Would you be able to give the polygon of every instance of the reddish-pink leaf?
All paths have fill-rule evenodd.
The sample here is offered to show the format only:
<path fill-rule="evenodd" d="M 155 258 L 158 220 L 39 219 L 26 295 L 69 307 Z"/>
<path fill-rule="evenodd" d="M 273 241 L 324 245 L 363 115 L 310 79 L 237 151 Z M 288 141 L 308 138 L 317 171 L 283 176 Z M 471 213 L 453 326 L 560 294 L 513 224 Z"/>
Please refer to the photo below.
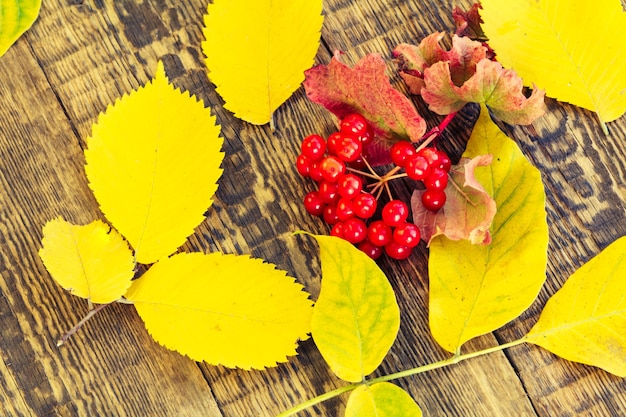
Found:
<path fill-rule="evenodd" d="M 487 48 L 480 43 L 466 37 L 452 36 L 452 48 L 448 51 L 441 47 L 440 42 L 444 35 L 439 32 L 427 37 L 417 46 L 401 44 L 394 51 L 394 55 L 398 60 L 401 74 L 413 94 L 421 94 L 431 110 L 442 115 L 458 112 L 467 102 L 485 103 L 490 109 L 495 117 L 510 124 L 529 124 L 545 112 L 544 91 L 535 88 L 530 97 L 526 98 L 522 92 L 522 81 L 514 71 L 502 68 L 500 64 L 489 59 L 487 55 Z"/>
<path fill-rule="evenodd" d="M 545 113 L 544 97 L 545 91 L 535 88 L 529 98 L 524 97 L 522 81 L 513 70 L 504 69 L 498 62 L 483 59 L 476 64 L 475 73 L 460 86 L 456 85 L 452 77 L 450 64 L 446 62 L 439 62 L 426 69 L 424 73 L 425 86 L 422 90 L 422 97 L 429 105 L 429 109 L 439 114 L 449 114 L 460 110 L 468 102 L 483 103 L 487 105 L 495 117 L 509 124 L 529 124 Z"/>
<path fill-rule="evenodd" d="M 468 11 L 464 11 L 457 7 L 455 7 L 452 13 L 456 28 L 456 34 L 459 36 L 466 36 L 472 39 L 476 39 L 480 38 L 482 39 L 486 38 L 481 26 L 483 22 L 478 9 L 482 9 L 481 3 L 474 3 Z"/>
<path fill-rule="evenodd" d="M 393 53 L 394 57 L 398 60 L 401 75 L 407 84 L 412 94 L 420 94 L 424 83 L 424 73 L 427 68 L 439 62 L 445 62 L 449 63 L 451 78 L 456 85 L 460 86 L 474 74 L 477 63 L 486 57 L 486 48 L 480 43 L 465 37 L 454 36 L 452 40 L 452 48 L 448 51 L 441 47 L 440 42 L 445 34 L 441 32 L 435 32 L 422 40 L 418 46 L 403 43 L 397 46 Z"/>
<path fill-rule="evenodd" d="M 394 141 L 400 139 L 415 141 L 419 141 L 422 137 L 426 130 L 426 124 L 415 108 L 413 104 L 407 97 L 392 86 L 386 73 L 386 63 L 379 54 L 371 54 L 364 57 L 352 68 L 340 62 L 336 55 L 328 65 L 318 65 L 306 71 L 304 85 L 308 97 L 314 102 L 320 104 L 340 118 L 352 113 L 360 113 L 368 120 L 378 138 Z"/>
<path fill-rule="evenodd" d="M 474 173 L 477 167 L 491 165 L 492 155 L 482 155 L 471 159 L 463 157 L 450 171 L 448 185 L 445 190 L 447 199 L 444 207 L 437 212 L 428 211 L 422 204 L 421 199 L 424 190 L 415 190 L 411 199 L 411 203 L 414 222 L 420 229 L 423 239 L 429 244 L 434 237 L 442 234 L 452 240 L 458 240 L 465 239 L 474 244 L 489 244 L 491 240 L 490 228 L 496 212 L 496 205 L 494 200 L 476 179 Z"/>

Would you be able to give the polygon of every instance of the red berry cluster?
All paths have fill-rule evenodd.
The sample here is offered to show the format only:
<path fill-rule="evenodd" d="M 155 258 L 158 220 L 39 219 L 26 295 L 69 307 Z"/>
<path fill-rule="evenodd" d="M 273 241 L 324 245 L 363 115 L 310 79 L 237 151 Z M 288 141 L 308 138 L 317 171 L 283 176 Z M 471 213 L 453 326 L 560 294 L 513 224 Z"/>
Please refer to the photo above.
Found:
<path fill-rule="evenodd" d="M 310 214 L 323 217 L 324 221 L 332 226 L 331 235 L 340 237 L 356 245 L 373 259 L 378 258 L 383 252 L 395 259 L 406 259 L 411 253 L 413 248 L 418 245 L 421 237 L 419 228 L 414 224 L 407 222 L 409 211 L 407 204 L 400 200 L 392 199 L 381 209 L 381 220 L 371 220 L 377 210 L 378 201 L 376 196 L 364 190 L 364 181 L 355 168 L 367 164 L 362 155 L 363 147 L 373 137 L 365 119 L 360 114 L 350 114 L 341 121 L 340 130 L 331 134 L 327 140 L 316 134 L 306 136 L 301 145 L 301 154 L 297 157 L 296 166 L 299 173 L 316 181 L 319 189 L 309 192 L 304 198 L 304 207 Z"/>
<path fill-rule="evenodd" d="M 445 152 L 437 150 L 431 147 L 424 147 L 418 151 L 411 142 L 401 141 L 396 143 L 391 147 L 390 154 L 391 158 L 395 165 L 404 169 L 409 178 L 422 182 L 426 189 L 422 196 L 422 203 L 426 209 L 433 211 L 437 211 L 443 207 L 446 201 L 446 195 L 444 191 L 448 184 L 448 175 L 451 168 L 451 160 Z"/>

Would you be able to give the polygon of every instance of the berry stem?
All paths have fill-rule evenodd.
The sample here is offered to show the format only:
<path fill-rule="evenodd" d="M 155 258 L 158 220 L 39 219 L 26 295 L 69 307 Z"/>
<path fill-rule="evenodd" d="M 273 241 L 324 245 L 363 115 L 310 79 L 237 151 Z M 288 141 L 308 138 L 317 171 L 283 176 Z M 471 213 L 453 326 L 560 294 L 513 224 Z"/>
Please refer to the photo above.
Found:
<path fill-rule="evenodd" d="M 435 127 L 425 134 L 420 141 L 426 141 L 419 146 L 418 150 L 426 146 L 431 142 L 438 138 L 458 113 L 458 111 L 446 115 L 439 125 Z"/>

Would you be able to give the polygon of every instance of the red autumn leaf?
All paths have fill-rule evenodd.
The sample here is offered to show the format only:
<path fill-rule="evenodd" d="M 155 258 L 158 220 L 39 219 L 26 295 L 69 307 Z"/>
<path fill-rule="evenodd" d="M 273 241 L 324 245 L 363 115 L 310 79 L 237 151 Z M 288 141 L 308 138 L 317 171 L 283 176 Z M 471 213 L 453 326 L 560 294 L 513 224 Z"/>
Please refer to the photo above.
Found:
<path fill-rule="evenodd" d="M 480 15 L 479 9 L 483 9 L 481 3 L 474 3 L 468 11 L 464 11 L 457 7 L 455 7 L 452 13 L 456 28 L 456 35 L 463 37 L 467 37 L 473 40 L 481 41 L 483 46 L 487 49 L 487 58 L 493 60 L 496 55 L 492 48 L 486 43 L 487 37 L 484 32 L 481 25 L 483 21 Z"/>
<path fill-rule="evenodd" d="M 456 28 L 456 34 L 459 36 L 466 36 L 472 39 L 485 39 L 486 37 L 482 29 L 481 25 L 483 22 L 478 9 L 482 9 L 481 3 L 474 3 L 468 11 L 464 11 L 457 7 L 455 7 L 452 13 Z"/>
<path fill-rule="evenodd" d="M 523 86 L 522 81 L 513 70 L 505 69 L 497 62 L 484 59 L 477 63 L 475 74 L 471 77 L 460 87 L 456 85 L 451 77 L 450 66 L 447 62 L 439 62 L 426 69 L 424 76 L 425 86 L 422 90 L 422 97 L 429 105 L 429 109 L 439 114 L 448 114 L 458 111 L 468 102 L 483 103 L 487 105 L 495 117 L 507 123 L 526 125 L 531 123 L 546 112 L 544 101 L 545 92 L 535 87 L 530 97 L 526 98 L 522 91 Z"/>
<path fill-rule="evenodd" d="M 364 57 L 352 68 L 340 62 L 336 55 L 328 65 L 318 65 L 306 71 L 304 85 L 308 97 L 314 102 L 320 104 L 340 118 L 352 113 L 360 113 L 367 119 L 379 139 L 396 141 L 400 139 L 418 142 L 426 131 L 426 124 L 415 108 L 413 104 L 407 97 L 392 86 L 386 73 L 386 63 L 379 54 L 371 54 Z"/>
<path fill-rule="evenodd" d="M 448 51 L 440 46 L 444 33 L 436 33 L 424 39 L 419 46 L 401 44 L 394 51 L 394 55 L 398 60 L 401 74 L 413 94 L 421 94 L 431 111 L 444 115 L 459 111 L 467 102 L 485 103 L 497 118 L 510 124 L 529 124 L 545 112 L 544 91 L 535 88 L 530 97 L 526 98 L 522 92 L 523 85 L 521 80 L 514 71 L 502 68 L 500 64 L 489 59 L 487 55 L 487 48 L 480 43 L 466 37 L 452 36 L 452 48 Z"/>
<path fill-rule="evenodd" d="M 422 40 L 418 46 L 403 43 L 397 46 L 393 52 L 394 57 L 398 60 L 400 73 L 407 84 L 412 94 L 420 94 L 424 83 L 424 71 L 431 66 L 439 62 L 449 62 L 451 78 L 456 85 L 460 86 L 475 73 L 476 64 L 486 57 L 486 48 L 480 43 L 465 37 L 454 36 L 452 40 L 452 48 L 448 51 L 441 47 L 440 42 L 445 34 L 441 32 L 435 32 Z"/>
<path fill-rule="evenodd" d="M 445 190 L 447 199 L 444 207 L 437 212 L 428 211 L 422 204 L 421 199 L 424 190 L 415 190 L 411 199 L 411 205 L 414 223 L 420 228 L 422 239 L 429 244 L 434 237 L 442 234 L 452 240 L 466 239 L 475 244 L 489 244 L 491 240 L 490 228 L 496 211 L 495 201 L 475 178 L 474 171 L 478 167 L 491 165 L 492 155 L 482 155 L 471 159 L 463 158 L 455 165 L 450 170 L 448 185 Z"/>

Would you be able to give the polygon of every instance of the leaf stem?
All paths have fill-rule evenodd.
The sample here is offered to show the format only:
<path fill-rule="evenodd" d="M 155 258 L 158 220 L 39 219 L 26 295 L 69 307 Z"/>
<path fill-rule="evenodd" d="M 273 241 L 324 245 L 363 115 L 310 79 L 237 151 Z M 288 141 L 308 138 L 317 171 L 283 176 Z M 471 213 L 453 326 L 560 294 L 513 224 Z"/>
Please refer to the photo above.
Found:
<path fill-rule="evenodd" d="M 286 417 L 291 416 L 310 407 L 318 404 L 353 390 L 363 384 L 370 385 L 382 382 L 386 382 L 397 379 L 403 378 L 438 369 L 461 362 L 465 360 L 500 351 L 522 344 L 526 342 L 526 336 L 517 340 L 478 351 L 465 354 L 456 354 L 450 358 L 429 364 L 399 372 L 364 381 L 363 383 L 354 383 L 328 392 L 308 400 L 276 416 L 277 417 Z"/>
<path fill-rule="evenodd" d="M 96 314 L 103 309 L 110 305 L 111 303 L 106 304 L 101 304 L 94 308 L 91 308 L 87 314 L 71 329 L 63 335 L 61 339 L 57 341 L 57 347 L 61 346 L 74 334 L 90 319 Z"/>
<path fill-rule="evenodd" d="M 276 417 L 286 417 L 294 415 L 299 412 L 318 404 L 341 395 L 347 392 L 351 391 L 355 389 L 363 383 L 352 383 L 354 384 L 347 385 L 328 392 L 306 401 L 282 413 L 277 415 Z"/>
<path fill-rule="evenodd" d="M 437 362 L 419 367 L 387 375 L 366 381 L 368 385 L 370 385 L 381 382 L 387 382 L 392 380 L 411 376 L 441 368 L 470 359 L 484 355 L 500 351 L 522 344 L 526 342 L 526 337 L 523 337 L 517 340 L 485 349 L 465 354 L 454 355 L 450 358 Z"/>

